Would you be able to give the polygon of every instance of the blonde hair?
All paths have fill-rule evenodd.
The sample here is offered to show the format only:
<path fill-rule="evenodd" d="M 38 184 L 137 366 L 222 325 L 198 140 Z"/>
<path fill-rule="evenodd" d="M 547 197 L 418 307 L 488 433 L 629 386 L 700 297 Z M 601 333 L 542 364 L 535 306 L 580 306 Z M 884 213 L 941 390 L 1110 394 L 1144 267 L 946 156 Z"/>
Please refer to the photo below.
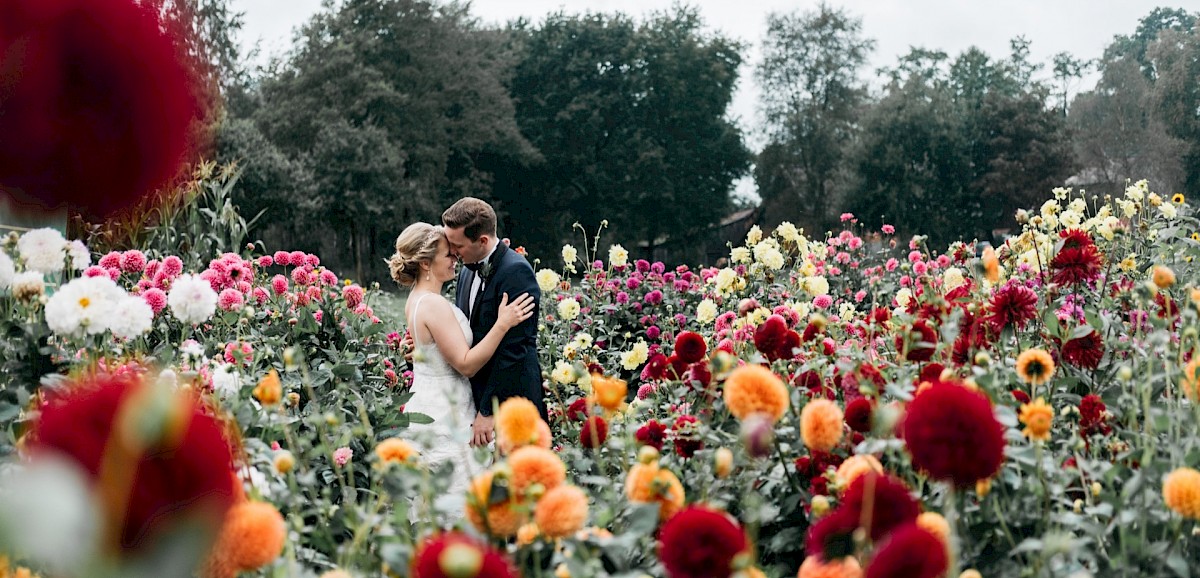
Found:
<path fill-rule="evenodd" d="M 443 227 L 422 222 L 418 222 L 407 227 L 397 238 L 395 244 L 395 253 L 387 260 L 392 278 L 401 286 L 410 287 L 416 283 L 421 273 L 421 263 L 431 263 L 437 255 L 439 242 L 443 235 Z"/>

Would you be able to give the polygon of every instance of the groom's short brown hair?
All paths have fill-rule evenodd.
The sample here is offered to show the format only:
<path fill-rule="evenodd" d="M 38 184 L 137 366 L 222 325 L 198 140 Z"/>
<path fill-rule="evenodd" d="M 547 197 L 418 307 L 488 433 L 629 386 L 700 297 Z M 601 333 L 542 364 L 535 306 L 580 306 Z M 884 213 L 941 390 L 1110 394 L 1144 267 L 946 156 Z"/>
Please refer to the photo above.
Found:
<path fill-rule="evenodd" d="M 462 228 L 465 236 L 472 241 L 477 240 L 481 235 L 488 234 L 496 236 L 497 217 L 494 210 L 488 203 L 480 199 L 472 197 L 464 197 L 456 202 L 442 213 L 442 222 L 445 227 L 454 229 Z"/>

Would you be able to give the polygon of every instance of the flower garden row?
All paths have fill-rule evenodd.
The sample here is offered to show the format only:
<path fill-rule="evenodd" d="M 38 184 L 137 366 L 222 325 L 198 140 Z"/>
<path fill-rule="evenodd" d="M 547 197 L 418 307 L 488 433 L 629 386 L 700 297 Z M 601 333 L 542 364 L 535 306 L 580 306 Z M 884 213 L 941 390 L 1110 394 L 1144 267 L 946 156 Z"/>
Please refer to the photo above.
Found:
<path fill-rule="evenodd" d="M 225 441 L 234 478 L 198 461 L 140 470 L 126 511 L 101 500 L 99 518 L 118 521 L 76 559 L 117 567 L 148 555 L 144 546 L 164 522 L 153 513 L 194 495 L 175 495 L 143 477 L 181 468 L 202 468 L 223 501 L 215 545 L 200 556 L 207 576 L 255 570 L 288 575 L 544 576 L 832 576 L 1187 575 L 1200 561 L 1193 535 L 1200 508 L 1195 422 L 1200 383 L 1197 221 L 1182 197 L 1162 198 L 1137 182 L 1115 200 L 1059 188 L 1039 210 L 1018 214 L 1023 231 L 993 251 L 958 242 L 939 253 L 918 236 L 903 242 L 888 225 L 871 231 L 846 214 L 841 232 L 811 238 L 786 222 L 767 235 L 755 227 L 722 267 L 693 269 L 632 260 L 619 245 L 597 256 L 598 236 L 563 250 L 561 267 L 536 265 L 543 296 L 539 331 L 551 423 L 518 399 L 499 408 L 496 465 L 473 474 L 467 521 L 445 534 L 449 466 L 422 463 L 422 441 L 404 429 L 420 416 L 402 412 L 408 379 L 394 364 L 401 327 L 386 327 L 370 308 L 377 294 L 340 279 L 311 254 L 219 255 L 202 271 L 185 271 L 178 257 L 129 251 L 98 256 L 50 231 L 27 232 L 0 251 L 0 283 L 9 315 L 6 350 L 29 352 L 4 361 L 19 376 L 40 368 L 71 377 L 8 385 L 0 410 L 8 425 L 16 480 L 37 471 L 40 455 L 65 453 L 85 467 L 78 486 L 108 488 L 104 464 L 113 447 L 56 440 L 111 439 L 129 405 L 155 416 L 128 459 L 154 459 L 144 446 L 165 443 L 180 413 L 162 399 L 185 398 L 199 422 Z M 15 543 L 14 557 L 41 565 L 37 552 L 80 551 L 78 546 Z M 89 422 L 54 416 L 91 402 L 87 413 L 113 416 Z M 46 275 L 60 284 L 47 298 Z M 76 575 L 51 563 L 51 575 Z"/>

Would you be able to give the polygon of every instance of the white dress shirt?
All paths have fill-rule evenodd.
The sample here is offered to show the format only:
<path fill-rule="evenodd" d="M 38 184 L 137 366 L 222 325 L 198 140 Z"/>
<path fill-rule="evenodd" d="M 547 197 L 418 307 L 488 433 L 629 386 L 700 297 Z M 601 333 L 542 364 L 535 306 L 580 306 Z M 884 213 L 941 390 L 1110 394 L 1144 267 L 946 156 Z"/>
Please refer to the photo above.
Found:
<path fill-rule="evenodd" d="M 468 317 L 472 316 L 475 305 L 477 295 L 483 290 L 484 286 L 480 272 L 476 271 L 473 274 L 473 279 L 469 296 L 468 307 L 469 309 L 467 313 Z M 498 242 L 480 262 L 481 263 L 486 263 L 495 251 L 498 245 Z"/>

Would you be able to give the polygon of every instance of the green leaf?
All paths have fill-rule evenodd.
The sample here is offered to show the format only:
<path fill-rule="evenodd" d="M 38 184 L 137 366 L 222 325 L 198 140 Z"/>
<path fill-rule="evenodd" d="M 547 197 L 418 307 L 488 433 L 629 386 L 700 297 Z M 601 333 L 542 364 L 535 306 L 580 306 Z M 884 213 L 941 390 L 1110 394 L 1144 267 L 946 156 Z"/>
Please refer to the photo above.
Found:
<path fill-rule="evenodd" d="M 654 531 L 658 524 L 659 508 L 658 504 L 640 504 L 631 508 L 627 517 L 627 524 L 626 531 L 629 534 L 640 535 L 647 535 Z"/>
<path fill-rule="evenodd" d="M 410 424 L 414 424 L 423 425 L 432 424 L 434 420 L 432 417 L 422 413 L 416 412 L 405 412 L 405 415 L 408 416 Z"/>

